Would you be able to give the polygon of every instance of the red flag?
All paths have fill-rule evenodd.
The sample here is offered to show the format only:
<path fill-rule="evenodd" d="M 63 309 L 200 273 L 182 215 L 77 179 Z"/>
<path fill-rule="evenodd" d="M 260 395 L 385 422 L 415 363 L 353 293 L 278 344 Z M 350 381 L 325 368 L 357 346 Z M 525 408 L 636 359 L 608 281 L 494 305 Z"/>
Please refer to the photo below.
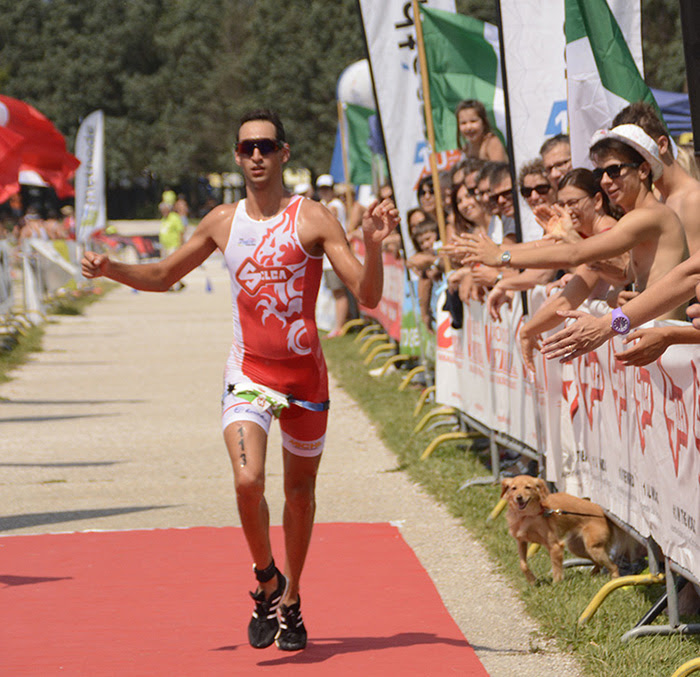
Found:
<path fill-rule="evenodd" d="M 65 140 L 49 119 L 28 104 L 0 94 L 0 186 L 0 203 L 19 190 L 18 175 L 20 170 L 34 170 L 54 188 L 59 198 L 63 199 L 75 193 L 69 182 L 80 163 L 77 158 L 67 151 Z"/>

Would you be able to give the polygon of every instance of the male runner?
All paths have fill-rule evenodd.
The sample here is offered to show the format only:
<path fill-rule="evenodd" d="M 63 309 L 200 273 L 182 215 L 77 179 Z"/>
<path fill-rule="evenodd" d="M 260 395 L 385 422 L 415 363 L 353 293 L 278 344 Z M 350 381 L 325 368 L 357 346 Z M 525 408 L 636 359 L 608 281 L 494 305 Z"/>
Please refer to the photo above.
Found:
<path fill-rule="evenodd" d="M 110 260 L 107 256 L 86 252 L 82 265 L 86 278 L 105 276 L 143 291 L 165 291 L 219 248 L 223 253 L 230 274 L 233 305 L 233 343 L 225 371 L 222 423 L 226 445 L 232 462 L 238 509 L 259 585 L 252 597 L 256 605 L 247 631 L 252 647 L 265 648 L 275 642 L 280 649 L 290 651 L 305 648 L 307 636 L 300 609 L 299 583 L 310 540 L 315 512 L 315 483 L 325 437 L 328 409 L 328 377 L 314 318 L 324 252 L 341 280 L 363 305 L 377 306 L 382 292 L 381 242 L 398 224 L 398 213 L 390 199 L 370 205 L 361 221 L 366 251 L 363 264 L 352 255 L 342 227 L 329 211 L 319 203 L 288 193 L 283 184 L 282 171 L 291 154 L 281 121 L 275 112 L 265 109 L 248 112 L 241 118 L 235 157 L 244 174 L 247 198 L 235 204 L 216 207 L 203 219 L 189 240 L 172 255 L 157 263 L 131 266 Z M 264 495 L 264 467 L 269 426 L 274 415 L 279 415 L 283 447 L 285 500 L 283 519 L 286 554 L 284 575 L 274 564 L 269 535 L 269 511 Z"/>

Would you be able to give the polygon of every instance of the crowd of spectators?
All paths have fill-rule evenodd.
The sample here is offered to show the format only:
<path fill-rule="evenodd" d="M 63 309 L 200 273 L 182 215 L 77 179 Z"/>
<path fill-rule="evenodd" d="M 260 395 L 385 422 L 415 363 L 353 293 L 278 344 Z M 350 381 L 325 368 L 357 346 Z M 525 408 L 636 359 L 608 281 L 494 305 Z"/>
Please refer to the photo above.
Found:
<path fill-rule="evenodd" d="M 590 142 L 591 169 L 573 166 L 568 135 L 559 134 L 543 141 L 539 156 L 511 168 L 501 142 L 490 128 L 482 107 L 466 100 L 456 110 L 461 157 L 449 171 L 441 172 L 439 190 L 445 222 L 444 241 L 439 237 L 436 192 L 432 176 L 423 176 L 417 186 L 417 207 L 408 213 L 407 220 L 415 254 L 406 262 L 417 277 L 421 312 L 425 324 L 434 331 L 435 285 L 443 281 L 447 284 L 447 308 L 453 313 L 453 326 L 460 327 L 462 302 L 485 302 L 493 319 L 499 321 L 504 303 L 509 305 L 515 294 L 538 285 L 547 285 L 548 303 L 520 329 L 520 342 L 529 367 L 534 368 L 533 353 L 539 346 L 542 333 L 564 322 L 559 312 L 572 312 L 587 299 L 599 299 L 622 311 L 627 303 L 658 282 L 700 248 L 700 183 L 692 151 L 675 145 L 654 109 L 646 103 L 634 103 L 621 110 L 608 129 L 599 131 Z M 627 350 L 629 363 L 639 364 L 640 352 L 651 362 L 673 338 L 658 339 L 659 330 L 642 329 L 630 337 L 640 348 Z M 538 237 L 523 238 L 516 228 L 515 212 L 516 190 L 522 198 L 520 209 L 530 210 L 541 231 Z M 686 319 L 686 305 L 674 302 L 653 317 L 661 319 Z M 699 342 L 687 331 L 677 333 L 687 341 Z"/>

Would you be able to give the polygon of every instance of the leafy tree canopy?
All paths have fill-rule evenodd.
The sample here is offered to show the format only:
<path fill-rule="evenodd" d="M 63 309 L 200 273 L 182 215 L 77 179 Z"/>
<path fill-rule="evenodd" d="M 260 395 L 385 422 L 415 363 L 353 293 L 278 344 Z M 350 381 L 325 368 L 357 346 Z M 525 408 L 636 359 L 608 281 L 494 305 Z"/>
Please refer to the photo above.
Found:
<path fill-rule="evenodd" d="M 292 164 L 308 166 L 315 173 L 327 172 L 335 139 L 336 120 L 335 87 L 342 69 L 366 55 L 357 0 L 159 0 L 0 0 L 0 91 L 36 106 L 66 135 L 71 148 L 81 119 L 97 108 L 105 110 L 108 174 L 113 183 L 149 174 L 173 185 L 199 174 L 233 169 L 232 149 L 238 118 L 246 108 L 263 106 L 277 109 L 282 115 L 292 147 Z M 681 90 L 685 80 L 678 6 L 675 0 L 642 0 L 646 78 L 652 86 Z M 495 0 L 457 0 L 457 10 L 483 20 L 496 21 Z"/>

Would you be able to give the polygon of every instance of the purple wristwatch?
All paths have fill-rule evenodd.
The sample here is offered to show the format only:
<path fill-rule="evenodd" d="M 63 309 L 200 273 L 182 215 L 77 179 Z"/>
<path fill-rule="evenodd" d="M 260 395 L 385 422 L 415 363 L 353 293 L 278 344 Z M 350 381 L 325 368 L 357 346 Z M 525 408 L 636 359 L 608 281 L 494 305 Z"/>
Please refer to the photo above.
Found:
<path fill-rule="evenodd" d="M 627 334 L 630 330 L 631 324 L 629 319 L 618 306 L 612 310 L 612 315 L 611 328 L 617 333 L 623 335 Z"/>

